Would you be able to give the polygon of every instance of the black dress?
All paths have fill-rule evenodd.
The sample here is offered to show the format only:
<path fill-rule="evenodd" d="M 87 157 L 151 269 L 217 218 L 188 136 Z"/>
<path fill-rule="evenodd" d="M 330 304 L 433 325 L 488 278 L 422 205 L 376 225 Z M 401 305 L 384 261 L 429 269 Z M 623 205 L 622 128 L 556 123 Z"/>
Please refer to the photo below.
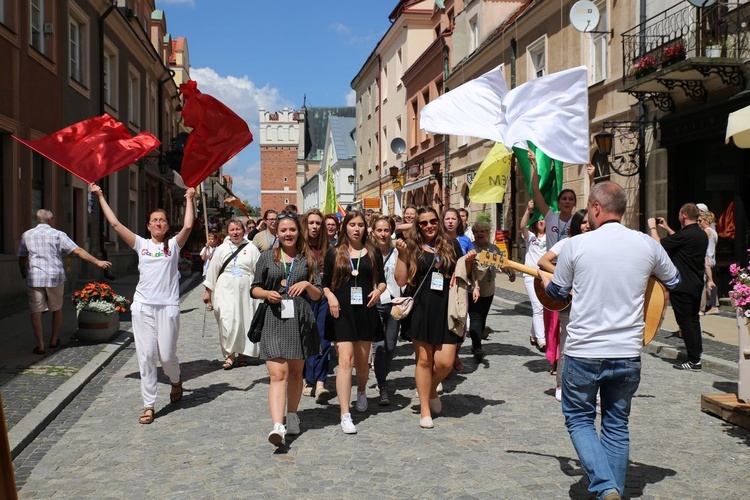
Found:
<path fill-rule="evenodd" d="M 412 295 L 421 282 L 425 275 L 429 273 L 422 288 L 416 296 L 411 314 L 401 321 L 402 330 L 404 337 L 434 345 L 449 344 L 459 344 L 463 339 L 449 330 L 448 315 L 448 304 L 450 281 L 455 268 L 455 260 L 463 255 L 460 245 L 457 241 L 453 239 L 452 244 L 454 255 L 454 265 L 447 269 L 443 267 L 429 269 L 435 255 L 425 251 L 417 263 L 417 271 L 414 281 L 414 286 L 407 295 Z M 431 289 L 431 274 L 436 271 L 443 275 L 443 287 L 442 291 Z"/>
<path fill-rule="evenodd" d="M 382 324 L 376 306 L 366 307 L 369 300 L 368 295 L 374 290 L 373 281 L 373 270 L 369 254 L 363 255 L 359 262 L 357 278 L 349 275 L 347 280 L 340 284 L 336 291 L 331 288 L 335 262 L 336 248 L 330 248 L 326 255 L 324 263 L 323 288 L 329 288 L 336 297 L 340 305 L 338 318 L 329 317 L 326 323 L 325 339 L 332 342 L 351 341 L 377 341 L 382 340 L 384 334 Z M 384 267 L 382 254 L 379 249 L 375 249 L 374 256 L 375 262 L 376 284 L 385 283 Z M 351 305 L 351 289 L 354 285 L 362 288 L 362 305 Z M 354 267 L 357 268 L 357 259 L 352 259 Z"/>

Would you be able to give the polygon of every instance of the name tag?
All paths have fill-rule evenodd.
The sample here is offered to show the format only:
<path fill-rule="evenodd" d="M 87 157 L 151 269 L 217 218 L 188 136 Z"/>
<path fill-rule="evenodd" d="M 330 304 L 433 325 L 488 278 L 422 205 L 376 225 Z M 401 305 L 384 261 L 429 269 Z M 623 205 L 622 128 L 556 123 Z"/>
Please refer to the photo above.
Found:
<path fill-rule="evenodd" d="M 360 287 L 351 287 L 351 304 L 354 305 L 363 305 L 363 295 L 362 288 Z"/>
<path fill-rule="evenodd" d="M 232 269 L 232 274 L 233 278 L 238 278 L 242 276 L 241 268 L 237 266 L 233 266 Z"/>
<path fill-rule="evenodd" d="M 431 284 L 430 289 L 438 291 L 443 291 L 444 287 L 444 278 L 442 274 L 438 272 L 432 272 L 431 279 Z"/>
<path fill-rule="evenodd" d="M 387 288 L 381 295 L 380 298 L 380 303 L 383 304 L 388 304 L 392 302 L 392 298 Z"/>
<path fill-rule="evenodd" d="M 285 299 L 280 302 L 281 308 L 281 319 L 290 319 L 294 318 L 294 301 L 290 299 Z"/>

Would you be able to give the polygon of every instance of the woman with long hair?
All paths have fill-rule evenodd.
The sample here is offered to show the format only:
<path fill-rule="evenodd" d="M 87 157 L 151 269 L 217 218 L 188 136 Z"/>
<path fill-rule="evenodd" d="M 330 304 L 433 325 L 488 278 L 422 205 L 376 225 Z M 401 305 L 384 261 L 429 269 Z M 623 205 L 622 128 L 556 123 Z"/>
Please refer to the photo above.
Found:
<path fill-rule="evenodd" d="M 547 358 L 552 364 L 554 368 L 556 379 L 556 388 L 555 397 L 559 402 L 561 398 L 562 377 L 564 360 L 564 345 L 567 338 L 567 325 L 569 322 L 569 309 L 559 312 L 560 330 L 559 337 L 549 344 L 556 346 L 556 349 L 547 349 L 545 354 Z M 549 272 L 554 273 L 555 265 L 556 260 L 569 238 L 566 238 L 559 241 L 548 250 L 538 261 L 538 267 L 543 270 Z M 588 209 L 580 209 L 571 218 L 571 223 L 570 238 L 589 231 L 589 222 L 587 217 L 588 213 Z"/>
<path fill-rule="evenodd" d="M 186 202 L 183 227 L 175 237 L 170 237 L 168 218 L 165 210 L 159 209 L 150 212 L 147 227 L 150 234 L 150 239 L 142 238 L 120 223 L 105 199 L 100 187 L 93 183 L 89 185 L 92 194 L 98 198 L 103 214 L 120 238 L 138 254 L 139 279 L 131 307 L 132 323 L 141 380 L 141 390 L 144 407 L 138 423 L 149 424 L 154 420 L 157 389 L 157 364 L 160 359 L 163 370 L 171 382 L 170 403 L 175 404 L 182 400 L 183 392 L 179 362 L 176 352 L 180 325 L 178 260 L 180 251 L 187 241 L 192 230 L 194 219 L 194 188 L 189 188 L 185 194 Z"/>
<path fill-rule="evenodd" d="M 715 228 L 715 217 L 713 213 L 707 210 L 701 210 L 699 213 L 698 224 L 707 234 L 709 241 L 705 261 L 704 289 L 702 294 L 699 315 L 706 315 L 719 314 L 718 290 L 713 279 L 714 269 L 716 262 L 716 247 L 718 240 L 718 234 Z"/>
<path fill-rule="evenodd" d="M 381 406 L 389 405 L 390 401 L 386 379 L 390 369 L 390 364 L 396 347 L 399 327 L 399 322 L 390 315 L 392 307 L 392 299 L 401 295 L 400 288 L 395 280 L 395 270 L 398 258 L 398 252 L 393 243 L 392 235 L 395 228 L 395 221 L 387 216 L 380 216 L 374 219 L 371 234 L 371 238 L 383 257 L 385 282 L 387 286 L 377 305 L 378 312 L 384 327 L 384 339 L 373 343 L 374 369 L 380 395 L 379 402 Z"/>
<path fill-rule="evenodd" d="M 329 311 L 328 303 L 325 297 L 317 301 L 311 301 L 312 311 L 316 318 L 321 344 L 321 354 L 316 354 L 306 357 L 304 372 L 305 386 L 303 390 L 303 396 L 314 396 L 317 403 L 322 404 L 330 399 L 331 393 L 325 386 L 329 367 L 330 343 L 325 337 L 325 327 Z M 329 241 L 326 229 L 323 225 L 325 219 L 320 210 L 313 208 L 304 213 L 301 219 L 302 238 L 305 242 L 315 261 L 319 278 L 322 282 L 323 267 L 324 259 L 329 247 Z"/>
<path fill-rule="evenodd" d="M 546 239 L 546 222 L 542 217 L 531 225 L 527 224 L 534 212 L 535 203 L 531 199 L 521 220 L 522 236 L 526 243 L 526 250 L 525 265 L 536 269 L 539 258 L 547 252 Z M 524 283 L 532 308 L 532 319 L 530 335 L 530 344 L 536 346 L 539 351 L 545 352 L 546 346 L 544 315 L 544 309 L 534 290 L 534 275 L 524 274 Z"/>
<path fill-rule="evenodd" d="M 328 246 L 335 246 L 338 241 L 338 236 L 340 228 L 340 221 L 338 217 L 334 214 L 327 214 L 324 219 L 325 229 L 327 235 L 328 241 Z"/>
<path fill-rule="evenodd" d="M 457 241 L 446 238 L 443 232 L 443 225 L 437 212 L 431 206 L 418 209 L 416 221 L 405 240 L 397 240 L 396 245 L 399 252 L 395 275 L 398 286 L 408 286 L 408 291 L 414 298 L 413 310 L 401 323 L 404 335 L 412 340 L 417 361 L 415 369 L 415 380 L 420 403 L 420 427 L 428 429 L 433 428 L 432 415 L 440 413 L 442 404 L 437 393 L 437 387 L 452 368 L 456 355 L 456 347 L 462 338 L 449 330 L 448 315 L 448 302 L 450 283 L 457 261 L 463 252 Z M 473 250 L 466 254 L 467 275 L 469 274 L 475 254 Z"/>
<path fill-rule="evenodd" d="M 461 247 L 463 255 L 474 248 L 474 246 L 470 238 L 464 234 L 464 226 L 459 211 L 453 208 L 447 208 L 442 214 L 444 234 L 446 238 L 457 240 Z"/>
<path fill-rule="evenodd" d="M 323 290 L 328 301 L 331 317 L 326 328 L 326 338 L 337 346 L 338 368 L 336 379 L 336 388 L 339 401 L 342 431 L 347 434 L 357 433 L 350 412 L 352 366 L 356 367 L 357 379 L 357 395 L 355 407 L 358 412 L 367 412 L 366 385 L 369 373 L 368 359 L 372 341 L 380 340 L 383 334 L 381 321 L 375 306 L 386 289 L 382 254 L 369 242 L 365 216 L 359 211 L 351 211 L 344 217 L 338 244 L 327 252 L 324 265 Z"/>
<path fill-rule="evenodd" d="M 296 214 L 283 212 L 277 216 L 276 231 L 280 246 L 263 252 L 256 266 L 251 292 L 252 297 L 267 302 L 269 306 L 264 317 L 263 330 L 260 342 L 260 358 L 265 360 L 270 379 L 268 398 L 273 427 L 268 436 L 269 442 L 277 447 L 285 444 L 285 434 L 296 435 L 300 433 L 300 420 L 297 413 L 302 391 L 302 374 L 305 356 L 319 354 L 319 350 L 311 351 L 309 342 L 303 341 L 306 334 L 317 336 L 315 318 L 307 298 L 313 301 L 320 299 L 321 290 L 314 258 L 307 252 L 305 244 L 300 235 L 301 227 Z M 285 407 L 287 411 L 285 428 L 283 424 Z"/>
<path fill-rule="evenodd" d="M 225 371 L 244 364 L 244 356 L 257 357 L 259 353 L 259 346 L 249 341 L 246 335 L 255 311 L 255 301 L 250 296 L 251 285 L 254 279 L 255 268 L 260 255 L 258 249 L 245 238 L 245 226 L 239 218 L 232 218 L 227 222 L 228 239 L 217 248 L 215 256 L 210 265 L 203 284 L 205 288 L 203 303 L 212 304 L 214 313 L 219 329 L 219 339 L 224 361 L 222 366 Z"/>

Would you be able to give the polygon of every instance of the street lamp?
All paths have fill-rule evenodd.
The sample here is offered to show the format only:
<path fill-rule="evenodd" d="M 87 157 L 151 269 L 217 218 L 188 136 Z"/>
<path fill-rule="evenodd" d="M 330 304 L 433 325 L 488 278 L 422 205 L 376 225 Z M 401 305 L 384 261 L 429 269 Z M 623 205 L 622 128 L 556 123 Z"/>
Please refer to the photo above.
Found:
<path fill-rule="evenodd" d="M 612 148 L 612 142 L 614 137 L 614 133 L 607 131 L 603 130 L 594 136 L 598 151 L 602 155 L 607 157 L 611 154 Z"/>
<path fill-rule="evenodd" d="M 389 173 L 392 179 L 396 179 L 398 176 L 399 172 L 399 168 L 397 166 L 393 166 L 389 168 Z"/>
<path fill-rule="evenodd" d="M 355 180 L 355 176 L 353 174 L 349 174 L 347 178 L 349 183 L 351 183 L 353 184 Z"/>

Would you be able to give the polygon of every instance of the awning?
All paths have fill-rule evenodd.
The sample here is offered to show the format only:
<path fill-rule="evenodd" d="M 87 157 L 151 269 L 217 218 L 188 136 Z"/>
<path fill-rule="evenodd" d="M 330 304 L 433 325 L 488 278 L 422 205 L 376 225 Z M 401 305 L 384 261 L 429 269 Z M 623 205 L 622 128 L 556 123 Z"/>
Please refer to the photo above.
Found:
<path fill-rule="evenodd" d="M 429 184 L 433 177 L 429 176 L 420 179 L 403 185 L 402 192 L 405 193 L 421 188 Z"/>
<path fill-rule="evenodd" d="M 729 114 L 728 119 L 725 142 L 728 144 L 732 138 L 737 147 L 742 148 L 750 148 L 750 106 L 738 110 Z"/>

